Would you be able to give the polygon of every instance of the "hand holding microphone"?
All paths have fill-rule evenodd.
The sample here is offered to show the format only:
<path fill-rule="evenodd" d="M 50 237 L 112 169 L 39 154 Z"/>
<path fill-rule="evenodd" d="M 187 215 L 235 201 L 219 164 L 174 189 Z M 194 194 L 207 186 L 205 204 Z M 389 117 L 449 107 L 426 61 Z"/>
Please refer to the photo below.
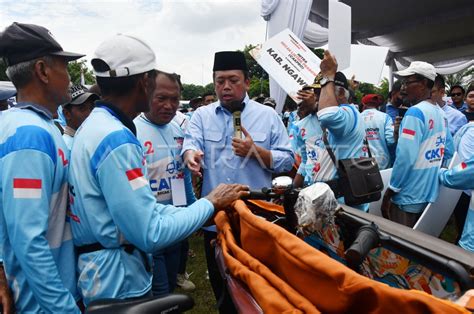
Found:
<path fill-rule="evenodd" d="M 241 117 L 241 112 L 244 108 L 245 104 L 239 101 L 234 101 L 230 103 L 228 107 L 230 112 L 232 112 L 233 116 L 234 136 L 234 138 L 242 139 Z"/>

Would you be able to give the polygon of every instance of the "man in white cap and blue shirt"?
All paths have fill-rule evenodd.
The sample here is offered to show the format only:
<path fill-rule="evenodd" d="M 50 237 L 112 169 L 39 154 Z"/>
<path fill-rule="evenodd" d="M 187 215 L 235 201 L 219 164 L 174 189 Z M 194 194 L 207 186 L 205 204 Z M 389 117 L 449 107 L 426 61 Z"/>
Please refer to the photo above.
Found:
<path fill-rule="evenodd" d="M 150 99 L 155 86 L 155 55 L 150 46 L 137 37 L 119 34 L 108 39 L 99 45 L 91 62 L 102 94 L 101 100 L 95 103 L 96 107 L 76 132 L 72 148 L 69 176 L 72 230 L 75 244 L 79 255 L 78 266 L 79 279 L 78 286 L 86 305 L 94 300 L 104 298 L 135 298 L 149 295 L 152 279 L 149 254 L 183 240 L 199 228 L 219 210 L 229 207 L 232 202 L 244 195 L 248 195 L 248 187 L 241 185 L 222 185 L 188 207 L 178 207 L 157 203 L 146 176 L 146 161 L 142 147 L 136 137 L 136 129 L 132 120 L 141 112 L 148 112 Z"/>
<path fill-rule="evenodd" d="M 0 125 L 0 245 L 8 284 L 13 293 L 16 311 L 20 313 L 35 313 L 39 312 L 56 313 L 80 313 L 76 303 L 78 296 L 76 292 L 75 258 L 69 222 L 66 211 L 68 191 L 67 184 L 68 150 L 53 120 L 53 114 L 59 106 L 71 100 L 68 90 L 70 82 L 66 63 L 84 56 L 76 53 L 65 52 L 47 29 L 38 25 L 17 23 L 15 22 L 0 33 L 0 54 L 6 62 L 7 74 L 18 91 L 17 97 L 18 105 L 2 113 Z M 4 307 L 5 313 L 10 310 Z"/>
<path fill-rule="evenodd" d="M 384 196 L 382 207 L 382 213 L 384 217 L 410 227 L 414 226 L 428 204 L 437 200 L 439 189 L 438 172 L 444 158 L 452 154 L 452 140 L 445 115 L 441 108 L 430 99 L 436 75 L 435 67 L 425 62 L 415 61 L 406 69 L 397 73 L 401 80 L 401 97 L 413 104 L 406 113 L 401 123 L 395 161 L 389 186 Z"/>

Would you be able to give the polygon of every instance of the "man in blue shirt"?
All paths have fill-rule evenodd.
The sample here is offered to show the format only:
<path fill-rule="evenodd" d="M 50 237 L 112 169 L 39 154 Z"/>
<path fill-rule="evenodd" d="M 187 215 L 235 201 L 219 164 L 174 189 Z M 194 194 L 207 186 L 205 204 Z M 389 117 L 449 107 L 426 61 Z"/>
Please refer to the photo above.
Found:
<path fill-rule="evenodd" d="M 183 149 L 184 162 L 191 171 L 199 176 L 202 161 L 203 171 L 203 182 L 202 191 L 204 195 L 220 183 L 239 183 L 249 185 L 251 189 L 259 189 L 271 186 L 272 174 L 289 171 L 294 163 L 293 155 L 286 130 L 277 113 L 271 108 L 250 100 L 247 94 L 250 82 L 244 54 L 240 52 L 224 51 L 215 54 L 214 71 L 213 77 L 218 101 L 209 105 L 198 108 L 194 113 L 186 131 Z M 214 250 L 210 243 L 217 236 L 214 231 L 208 229 L 205 233 L 206 256 L 211 283 L 217 301 L 222 293 L 223 283 L 216 264 Z M 234 111 L 240 112 L 240 118 L 243 136 L 234 137 L 234 128 L 235 118 Z M 220 308 L 221 312 L 229 313 L 235 311 L 229 297 Z"/>
<path fill-rule="evenodd" d="M 401 87 L 400 81 L 396 81 L 393 85 L 389 96 L 390 100 L 387 104 L 384 112 L 390 116 L 392 120 L 392 122 L 395 122 L 395 118 L 399 115 L 399 109 L 398 109 L 402 104 L 402 99 L 400 95 L 400 91 Z"/>
<path fill-rule="evenodd" d="M 235 200 L 248 193 L 244 185 L 221 185 L 191 206 L 181 208 L 157 203 L 147 178 L 146 159 L 141 145 L 136 136 L 136 129 L 131 119 L 148 110 L 156 78 L 154 51 L 144 41 L 136 37 L 118 34 L 103 42 L 97 49 L 91 62 L 102 94 L 102 99 L 77 131 L 72 146 L 69 174 L 71 214 L 73 237 L 79 255 L 77 268 L 79 276 L 78 286 L 86 305 L 94 300 L 102 298 L 135 298 L 150 294 L 152 275 L 147 253 L 152 253 L 181 241 L 198 229 L 219 210 L 226 208 Z"/>
<path fill-rule="evenodd" d="M 465 112 L 467 108 L 467 104 L 464 102 L 465 90 L 462 86 L 458 85 L 453 85 L 450 89 L 449 95 L 453 101 L 452 106 L 456 109 L 462 112 Z"/>
<path fill-rule="evenodd" d="M 389 186 L 385 193 L 382 205 L 382 214 L 386 218 L 410 227 L 414 226 L 427 204 L 435 201 L 438 195 L 439 183 L 436 178 L 444 156 L 448 154 L 448 144 L 450 136 L 446 118 L 441 108 L 431 101 L 430 97 L 436 74 L 434 67 L 430 64 L 423 62 L 415 61 L 405 70 L 397 73 L 403 78 L 401 93 L 406 100 L 415 105 L 408 110 L 403 119 L 400 128 L 395 160 Z"/>
<path fill-rule="evenodd" d="M 63 139 L 65 142 L 69 150 L 71 149 L 74 136 L 76 131 L 86 118 L 88 117 L 94 106 L 94 101 L 98 100 L 99 96 L 93 93 L 88 92 L 86 88 L 80 85 L 72 85 L 69 91 L 71 95 L 72 99 L 70 102 L 62 106 L 62 110 L 66 125 L 64 129 Z"/>
<path fill-rule="evenodd" d="M 445 114 L 447 119 L 450 132 L 453 137 L 458 130 L 462 126 L 467 123 L 467 119 L 465 115 L 461 112 L 446 104 L 442 97 L 445 95 L 445 81 L 442 75 L 437 74 L 434 85 L 431 92 L 431 100 L 437 104 L 441 107 Z"/>
<path fill-rule="evenodd" d="M 349 96 L 349 89 L 347 79 L 343 73 L 337 71 L 337 63 L 334 56 L 328 51 L 324 51 L 324 58 L 320 64 L 322 78 L 320 82 L 321 88 L 317 115 L 317 119 L 320 125 L 321 131 L 327 130 L 327 142 L 329 147 L 334 152 L 335 161 L 333 161 L 323 140 L 322 134 L 317 131 L 312 134 L 316 134 L 316 150 L 310 155 L 308 154 L 309 159 L 311 158 L 316 167 L 311 169 L 307 169 L 306 176 L 311 175 L 312 179 L 308 183 L 318 182 L 332 180 L 338 178 L 335 162 L 342 159 L 357 158 L 367 156 L 366 149 L 363 144 L 365 133 L 363 122 L 356 106 L 347 104 Z M 368 204 L 362 204 L 355 207 L 365 211 L 368 211 Z M 317 130 L 314 119 L 313 120 L 313 130 Z M 338 201 L 342 203 L 345 200 L 341 197 Z"/>
<path fill-rule="evenodd" d="M 441 169 L 439 175 L 439 179 L 442 184 L 450 188 L 467 190 L 471 193 L 468 211 L 461 237 L 458 243 L 459 246 L 466 250 L 474 253 L 474 199 L 472 194 L 474 187 L 474 181 L 472 178 L 474 175 L 474 156 L 449 170 L 445 169 Z"/>
<path fill-rule="evenodd" d="M 0 245 L 9 287 L 13 291 L 16 311 L 20 313 L 81 313 L 75 303 L 78 298 L 76 291 L 75 258 L 67 209 L 67 169 L 69 161 L 68 151 L 59 131 L 54 124 L 52 113 L 56 111 L 59 105 L 71 101 L 68 89 L 70 83 L 67 67 L 67 62 L 79 58 L 84 55 L 65 52 L 45 27 L 29 24 L 13 23 L 0 34 L 0 55 L 6 59 L 7 73 L 18 91 L 18 105 L 2 114 L 0 121 Z"/>
<path fill-rule="evenodd" d="M 178 75 L 157 71 L 156 86 L 150 106 L 150 110 L 134 119 L 134 123 L 137 129 L 137 137 L 143 147 L 147 164 L 147 176 L 150 183 L 150 187 L 158 202 L 165 205 L 184 206 L 193 204 L 196 200 L 193 191 L 191 180 L 191 175 L 188 169 L 185 169 L 180 155 L 184 137 L 183 129 L 174 121 L 174 116 L 179 105 L 181 84 Z M 172 292 L 176 286 L 178 270 L 180 264 L 181 242 L 154 253 L 152 291 L 154 296 L 163 296 Z"/>
<path fill-rule="evenodd" d="M 361 115 L 364 122 L 367 141 L 369 145 L 372 154 L 378 163 L 379 169 L 383 170 L 391 167 L 392 163 L 390 152 L 390 149 L 395 145 L 394 132 L 394 126 L 391 117 L 385 113 L 378 111 L 377 108 L 380 105 L 382 96 L 375 94 L 368 94 L 362 98 L 363 107 L 364 109 Z"/>

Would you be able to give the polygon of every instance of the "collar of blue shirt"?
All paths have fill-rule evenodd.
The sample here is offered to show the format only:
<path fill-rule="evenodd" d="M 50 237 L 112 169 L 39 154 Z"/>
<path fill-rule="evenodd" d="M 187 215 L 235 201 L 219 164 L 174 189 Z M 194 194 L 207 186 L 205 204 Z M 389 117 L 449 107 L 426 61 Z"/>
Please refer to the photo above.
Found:
<path fill-rule="evenodd" d="M 219 110 L 221 110 L 225 112 L 230 112 L 225 108 L 223 107 L 220 101 L 217 101 L 216 104 L 217 104 L 215 110 L 216 110 L 216 114 Z M 245 105 L 244 109 L 245 111 L 245 107 L 248 106 L 250 99 L 248 95 L 249 94 L 246 94 L 243 100 L 243 102 Z"/>
<path fill-rule="evenodd" d="M 50 120 L 53 119 L 53 116 L 51 112 L 46 108 L 40 105 L 34 103 L 28 102 L 19 102 L 13 107 L 21 109 L 29 109 L 34 111 L 45 116 L 46 118 Z"/>

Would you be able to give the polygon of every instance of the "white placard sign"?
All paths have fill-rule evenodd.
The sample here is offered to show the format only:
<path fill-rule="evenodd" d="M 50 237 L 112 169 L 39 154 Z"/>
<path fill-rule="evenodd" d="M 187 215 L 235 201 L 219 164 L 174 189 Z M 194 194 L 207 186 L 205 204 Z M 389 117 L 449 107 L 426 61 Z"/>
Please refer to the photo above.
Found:
<path fill-rule="evenodd" d="M 320 60 L 297 36 L 288 29 L 285 29 L 265 42 L 263 45 L 259 45 L 250 51 L 251 55 L 280 86 L 296 103 L 301 102 L 296 97 L 297 93 L 303 86 L 312 84 L 319 70 Z"/>
<path fill-rule="evenodd" d="M 329 14 L 328 25 L 329 32 L 328 39 L 329 51 L 336 56 L 338 63 L 338 70 L 340 71 L 348 68 L 351 64 L 351 7 L 336 0 L 329 0 Z"/>

